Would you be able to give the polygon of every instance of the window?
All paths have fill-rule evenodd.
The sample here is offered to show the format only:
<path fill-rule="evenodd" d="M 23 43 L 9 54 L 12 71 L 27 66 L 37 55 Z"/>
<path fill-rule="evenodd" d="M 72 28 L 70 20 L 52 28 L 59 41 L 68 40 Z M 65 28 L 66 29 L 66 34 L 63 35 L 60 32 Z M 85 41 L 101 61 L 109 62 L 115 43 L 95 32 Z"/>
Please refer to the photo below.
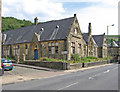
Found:
<path fill-rule="evenodd" d="M 56 46 L 55 49 L 55 53 L 58 53 L 58 46 Z"/>
<path fill-rule="evenodd" d="M 48 53 L 51 54 L 51 48 L 52 47 L 48 46 Z"/>
<path fill-rule="evenodd" d="M 71 53 L 75 54 L 75 43 L 73 41 L 71 44 Z"/>
<path fill-rule="evenodd" d="M 55 45 L 58 46 L 58 43 L 56 41 Z"/>
<path fill-rule="evenodd" d="M 37 45 L 36 44 L 35 49 L 37 49 Z"/>
<path fill-rule="evenodd" d="M 5 47 L 4 50 L 4 55 L 7 56 L 9 55 L 9 47 Z"/>
<path fill-rule="evenodd" d="M 15 57 L 15 46 L 12 48 L 14 48 L 13 50 L 13 54 Z"/>
<path fill-rule="evenodd" d="M 20 53 L 20 49 L 19 45 L 13 47 L 13 49 L 14 47 L 13 52 L 14 57 L 15 55 L 19 55 Z"/>
<path fill-rule="evenodd" d="M 25 49 L 28 49 L 28 47 L 29 46 L 25 45 Z"/>
<path fill-rule="evenodd" d="M 25 48 L 25 53 L 27 56 L 28 52 L 28 45 L 26 43 Z"/>
<path fill-rule="evenodd" d="M 54 54 L 58 53 L 58 42 L 50 42 L 52 43 L 48 43 L 48 53 L 50 54 Z"/>
<path fill-rule="evenodd" d="M 54 46 L 54 43 L 52 43 L 52 46 Z"/>
<path fill-rule="evenodd" d="M 27 56 L 28 52 L 28 49 L 25 49 L 25 53 Z"/>
<path fill-rule="evenodd" d="M 73 46 L 74 48 L 75 44 L 74 41 L 73 43 L 72 41 L 71 46 Z"/>
<path fill-rule="evenodd" d="M 55 54 L 55 47 L 51 47 L 51 54 Z"/>
<path fill-rule="evenodd" d="M 48 43 L 48 46 L 51 46 L 51 43 Z"/>
<path fill-rule="evenodd" d="M 20 53 L 19 44 L 16 49 L 17 53 L 18 56 Z"/>
<path fill-rule="evenodd" d="M 75 54 L 75 47 L 73 47 L 73 54 Z"/>
<path fill-rule="evenodd" d="M 78 44 L 78 54 L 80 54 L 81 44 Z"/>
<path fill-rule="evenodd" d="M 75 27 L 74 33 L 77 34 L 77 31 Z"/>
<path fill-rule="evenodd" d="M 84 44 L 84 56 L 86 56 L 86 46 Z"/>

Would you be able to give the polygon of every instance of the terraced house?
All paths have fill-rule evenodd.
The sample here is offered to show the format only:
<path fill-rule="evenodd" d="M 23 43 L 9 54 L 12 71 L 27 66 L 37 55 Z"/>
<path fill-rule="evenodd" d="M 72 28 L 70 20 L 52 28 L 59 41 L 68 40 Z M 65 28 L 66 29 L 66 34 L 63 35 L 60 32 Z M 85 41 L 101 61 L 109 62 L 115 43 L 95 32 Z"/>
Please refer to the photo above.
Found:
<path fill-rule="evenodd" d="M 81 57 L 93 56 L 96 57 L 103 57 L 107 56 L 106 51 L 107 53 L 106 39 L 105 34 L 101 35 L 92 35 L 92 30 L 91 23 L 89 23 L 88 29 L 88 33 L 84 33 L 82 34 L 77 18 L 76 14 L 72 17 L 59 20 L 47 21 L 48 22 L 38 23 L 37 17 L 34 19 L 35 25 L 30 26 L 26 27 L 21 27 L 23 28 L 7 31 L 3 32 L 3 56 L 7 56 L 12 57 L 20 56 L 21 59 L 24 53 L 26 55 L 26 59 L 39 59 L 42 57 L 50 57 L 59 59 L 63 59 L 63 54 L 61 54 L 61 52 L 66 51 L 69 53 L 66 53 L 66 59 L 69 60 L 71 59 L 71 55 L 73 54 L 77 54 Z"/>

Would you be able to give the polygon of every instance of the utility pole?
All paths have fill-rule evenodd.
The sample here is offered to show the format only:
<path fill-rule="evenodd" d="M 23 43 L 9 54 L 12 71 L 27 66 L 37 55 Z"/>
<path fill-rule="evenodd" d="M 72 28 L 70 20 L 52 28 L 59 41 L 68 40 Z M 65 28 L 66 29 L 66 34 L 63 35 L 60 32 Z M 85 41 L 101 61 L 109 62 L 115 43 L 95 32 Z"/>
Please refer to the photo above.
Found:
<path fill-rule="evenodd" d="M 109 29 L 108 30 L 109 26 L 114 26 L 114 24 L 107 26 L 107 63 L 109 63 L 109 50 L 108 43 L 109 39 L 108 41 Z"/>

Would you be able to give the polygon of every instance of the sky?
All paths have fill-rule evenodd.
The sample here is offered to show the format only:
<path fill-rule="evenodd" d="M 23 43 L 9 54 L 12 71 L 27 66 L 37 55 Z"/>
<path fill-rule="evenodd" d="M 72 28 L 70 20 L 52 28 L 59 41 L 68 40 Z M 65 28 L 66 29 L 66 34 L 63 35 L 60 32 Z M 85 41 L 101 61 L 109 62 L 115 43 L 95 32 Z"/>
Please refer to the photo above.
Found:
<path fill-rule="evenodd" d="M 15 17 L 15 18 L 28 20 L 32 22 L 34 22 L 34 18 L 38 16 L 39 22 L 43 22 L 53 20 L 57 20 L 74 16 L 74 14 L 77 14 L 77 18 L 79 22 L 80 28 L 83 34 L 84 33 L 88 32 L 88 25 L 91 21 L 92 29 L 92 34 L 95 35 L 103 34 L 103 33 L 107 34 L 107 26 L 109 26 L 109 35 L 117 35 L 118 33 L 118 1 L 120 0 L 2 0 L 2 16 L 7 17 Z M 114 24 L 114 26 L 110 26 L 113 24 Z"/>

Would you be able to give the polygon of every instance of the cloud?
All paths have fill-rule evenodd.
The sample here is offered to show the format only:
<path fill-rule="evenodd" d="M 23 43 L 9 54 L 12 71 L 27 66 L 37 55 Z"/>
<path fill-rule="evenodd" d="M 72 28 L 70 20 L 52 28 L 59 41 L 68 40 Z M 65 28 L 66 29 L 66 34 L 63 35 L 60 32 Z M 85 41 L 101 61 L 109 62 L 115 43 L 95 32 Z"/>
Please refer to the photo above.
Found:
<path fill-rule="evenodd" d="M 88 23 L 91 22 L 92 24 L 93 34 L 101 34 L 105 32 L 106 34 L 107 29 L 107 25 L 115 24 L 115 26 L 113 27 L 109 27 L 109 34 L 117 34 L 118 32 L 118 13 L 117 5 L 118 7 L 118 0 L 3 0 L 2 3 L 2 16 L 12 16 L 21 19 L 25 19 L 33 21 L 34 18 L 37 17 L 39 18 L 39 21 L 46 21 L 59 19 L 73 16 L 74 13 L 77 13 L 77 17 L 79 21 L 82 32 L 87 32 L 88 30 Z M 82 7 L 75 6 L 78 7 L 74 9 L 74 6 L 73 8 L 65 7 L 69 9 L 65 9 L 63 6 L 64 2 L 87 2 L 92 3 L 92 5 L 84 7 L 80 8 Z"/>
<path fill-rule="evenodd" d="M 22 19 L 26 18 L 29 19 L 29 18 L 31 19 L 37 16 L 43 21 L 44 19 L 48 19 L 47 20 L 52 18 L 56 18 L 56 16 L 60 16 L 62 12 L 63 13 L 64 12 L 64 8 L 63 8 L 61 3 L 53 3 L 47 0 L 4 0 L 2 6 L 2 15 L 5 16 L 12 16 Z"/>
<path fill-rule="evenodd" d="M 73 13 L 77 13 L 77 17 L 79 21 L 80 27 L 83 33 L 84 32 L 88 32 L 88 23 L 91 22 L 92 24 L 92 33 L 95 34 L 101 34 L 106 33 L 107 35 L 107 26 L 109 26 L 109 35 L 117 35 L 118 33 L 118 7 L 117 9 L 118 5 L 118 0 L 113 1 L 111 0 L 107 1 L 109 0 L 97 0 L 94 2 L 94 0 L 90 0 L 89 3 L 91 2 L 91 3 L 95 3 L 91 5 L 83 8 L 79 8 L 78 6 L 78 9 L 73 12 L 69 11 L 71 12 L 70 15 L 72 14 L 73 16 Z M 116 26 L 112 27 L 108 25 L 112 25 L 113 24 Z M 86 0 L 85 0 L 86 2 L 88 1 Z"/>
<path fill-rule="evenodd" d="M 118 15 L 117 10 L 118 12 L 117 8 L 106 8 L 98 6 L 91 6 L 93 7 L 88 7 L 81 10 L 82 11 L 77 11 L 79 17 L 78 17 L 80 25 L 81 25 L 81 30 L 84 32 L 88 32 L 88 23 L 91 22 L 92 24 L 93 35 L 94 34 L 101 34 L 105 32 L 107 35 L 107 25 L 115 24 L 115 26 L 113 27 L 109 27 L 109 34 L 117 34 L 118 32 Z"/>

